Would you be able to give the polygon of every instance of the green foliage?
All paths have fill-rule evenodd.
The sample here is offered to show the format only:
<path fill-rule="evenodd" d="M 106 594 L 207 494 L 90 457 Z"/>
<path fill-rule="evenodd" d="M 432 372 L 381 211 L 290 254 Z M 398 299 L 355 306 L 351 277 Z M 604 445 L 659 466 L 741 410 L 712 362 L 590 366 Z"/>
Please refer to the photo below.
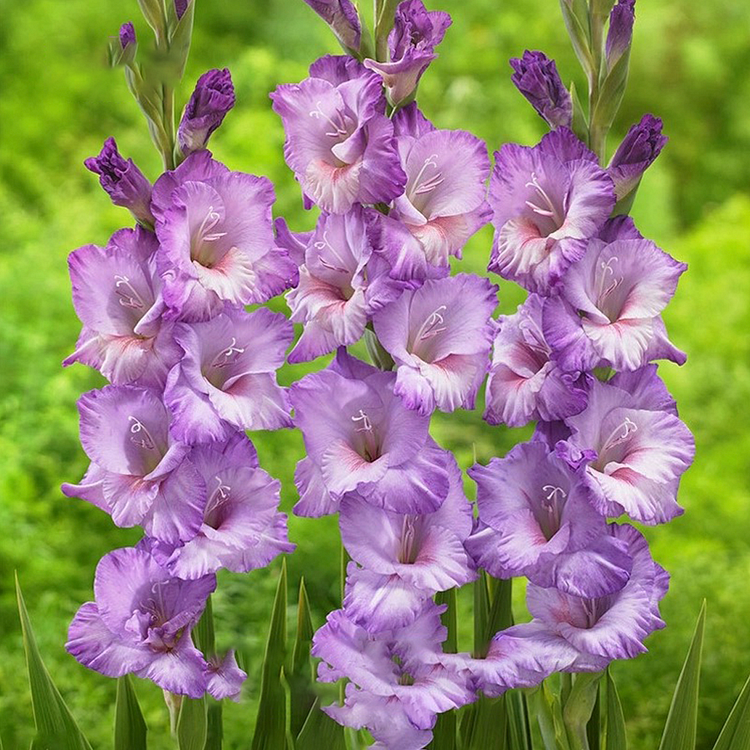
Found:
<path fill-rule="evenodd" d="M 606 718 L 605 727 L 606 735 L 605 750 L 627 750 L 627 741 L 624 714 L 615 683 L 612 678 L 610 670 L 606 670 Z"/>
<path fill-rule="evenodd" d="M 714 750 L 748 750 L 750 746 L 750 678 L 749 678 L 737 700 L 717 741 Z"/>
<path fill-rule="evenodd" d="M 208 724 L 207 713 L 207 701 L 206 696 L 196 700 L 182 697 L 177 723 L 177 742 L 179 750 L 204 750 L 207 738 L 207 728 Z"/>
<path fill-rule="evenodd" d="M 115 709 L 114 750 L 147 750 L 147 727 L 144 719 L 129 674 L 118 679 Z"/>

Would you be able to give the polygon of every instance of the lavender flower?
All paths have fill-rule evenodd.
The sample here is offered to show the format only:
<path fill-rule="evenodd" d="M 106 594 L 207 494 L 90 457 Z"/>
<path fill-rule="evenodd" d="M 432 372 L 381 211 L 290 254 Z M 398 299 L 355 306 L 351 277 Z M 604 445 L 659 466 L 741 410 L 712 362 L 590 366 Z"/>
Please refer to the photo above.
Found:
<path fill-rule="evenodd" d="M 122 24 L 119 30 L 119 40 L 123 51 L 127 49 L 127 47 L 136 43 L 136 35 L 134 27 L 130 21 L 126 23 Z"/>
<path fill-rule="evenodd" d="M 202 614 L 208 596 L 216 587 L 215 575 L 206 576 L 194 581 L 184 581 L 173 577 L 144 549 L 125 548 L 113 551 L 104 557 L 97 567 L 94 585 L 95 601 L 82 605 L 71 624 L 66 648 L 80 663 L 109 677 L 118 677 L 130 673 L 149 679 L 171 693 L 200 699 L 209 688 L 216 697 L 223 697 L 214 673 L 209 675 L 209 666 L 192 642 L 191 631 Z M 229 672 L 235 682 L 240 682 L 247 676 L 234 666 Z"/>
<path fill-rule="evenodd" d="M 193 538 L 201 526 L 205 502 L 205 489 L 202 479 L 186 457 L 189 446 L 171 439 L 168 431 L 169 417 L 157 391 L 143 388 L 110 385 L 84 394 L 79 401 L 81 443 L 92 463 L 80 485 L 62 484 L 62 491 L 68 496 L 81 498 L 108 512 L 117 526 L 143 525 L 150 537 L 169 543 L 176 543 Z"/>
<path fill-rule="evenodd" d="M 372 211 L 356 206 L 346 214 L 322 214 L 305 251 L 305 262 L 300 269 L 298 286 L 287 294 L 292 321 L 304 323 L 304 331 L 288 359 L 293 363 L 310 360 L 332 351 L 338 347 L 354 344 L 362 337 L 367 323 L 377 311 L 397 297 L 405 285 L 389 277 L 389 269 L 385 260 L 374 253 L 373 222 Z"/>
<path fill-rule="evenodd" d="M 398 138 L 398 148 L 407 179 L 405 192 L 395 200 L 389 216 L 382 218 L 382 252 L 393 268 L 392 275 L 398 278 L 419 280 L 449 275 L 449 256 L 461 257 L 461 250 L 471 236 L 490 220 L 490 209 L 485 199 L 489 162 L 484 142 L 465 131 L 433 130 L 422 127 L 422 135 L 403 135 Z"/>
<path fill-rule="evenodd" d="M 318 516 L 335 512 L 343 495 L 354 492 L 376 506 L 399 513 L 423 513 L 438 510 L 448 492 L 447 455 L 428 435 L 429 418 L 405 408 L 394 391 L 395 373 L 379 371 L 340 352 L 332 365 L 324 371 L 308 375 L 290 388 L 290 399 L 295 411 L 295 423 L 302 431 L 307 454 L 297 465 L 295 481 L 301 498 L 293 510 L 297 515 Z"/>
<path fill-rule="evenodd" d="M 159 245 L 152 233 L 139 228 L 119 230 L 112 236 L 106 248 L 93 245 L 84 246 L 71 253 L 68 260 L 76 312 L 83 325 L 75 352 L 65 359 L 64 366 L 79 362 L 94 367 L 115 384 L 135 384 L 163 388 L 168 370 L 179 360 L 180 351 L 173 339 L 172 324 L 163 321 L 164 304 L 161 295 L 161 280 L 156 271 L 156 252 Z"/>
<path fill-rule="evenodd" d="M 661 313 L 675 293 L 679 277 L 688 267 L 676 261 L 649 240 L 617 239 L 608 243 L 599 239 L 591 241 L 583 258 L 569 269 L 565 276 L 560 296 L 546 300 L 543 313 L 544 334 L 562 368 L 569 371 L 589 370 L 598 366 L 609 366 L 621 370 L 635 370 L 655 359 L 665 358 L 680 364 L 685 362 L 685 354 L 674 347 L 667 337 Z"/>
<path fill-rule="evenodd" d="M 406 626 L 415 620 L 424 609 L 425 602 L 435 593 L 465 584 L 475 578 L 471 561 L 464 548 L 464 542 L 472 530 L 472 511 L 463 491 L 461 471 L 452 456 L 449 460 L 449 492 L 439 510 L 421 515 L 403 515 L 375 507 L 361 498 L 350 496 L 343 499 L 340 511 L 341 540 L 354 561 L 349 564 L 344 610 L 350 619 L 372 633 Z"/>
<path fill-rule="evenodd" d="M 662 120 L 649 114 L 645 114 L 639 123 L 632 126 L 615 153 L 609 165 L 607 170 L 615 185 L 617 199 L 621 200 L 635 189 L 645 171 L 655 160 L 669 139 L 662 134 Z"/>
<path fill-rule="evenodd" d="M 514 71 L 511 79 L 520 92 L 531 104 L 537 112 L 552 128 L 563 127 L 570 128 L 572 124 L 572 102 L 571 95 L 562 83 L 555 61 L 548 58 L 543 52 L 526 50 L 521 58 L 514 58 L 509 61 Z"/>
<path fill-rule="evenodd" d="M 208 658 L 206 671 L 207 683 L 207 692 L 218 701 L 227 698 L 238 703 L 242 685 L 248 676 L 237 664 L 234 652 L 230 649 L 221 660 L 216 656 Z"/>
<path fill-rule="evenodd" d="M 304 0 L 330 27 L 343 47 L 356 54 L 360 51 L 361 35 L 361 26 L 358 13 L 351 0 Z"/>
<path fill-rule="evenodd" d="M 179 148 L 183 155 L 205 148 L 211 135 L 221 124 L 224 118 L 235 103 L 235 95 L 230 72 L 226 68 L 222 70 L 215 69 L 209 70 L 200 77 L 183 113 L 178 130 L 177 137 Z"/>
<path fill-rule="evenodd" d="M 355 203 L 370 204 L 388 202 L 402 192 L 405 181 L 393 140 L 393 124 L 384 114 L 385 102 L 379 77 L 367 71 L 355 61 L 327 56 L 311 66 L 310 77 L 298 84 L 280 85 L 271 95 L 274 110 L 281 116 L 286 134 L 285 157 L 307 197 L 328 213 L 346 213 Z"/>
<path fill-rule="evenodd" d="M 302 266 L 305 261 L 305 256 L 307 248 L 311 241 L 313 235 L 313 231 L 303 232 L 292 232 L 283 217 L 278 217 L 274 223 L 274 227 L 277 245 L 287 251 L 289 256 L 297 266 Z"/>
<path fill-rule="evenodd" d="M 247 572 L 267 565 L 280 554 L 292 552 L 296 546 L 288 542 L 285 514 L 278 512 L 280 483 L 258 467 L 257 455 L 251 441 L 242 433 L 237 433 L 226 442 L 195 446 L 189 454 L 190 460 L 200 476 L 207 495 L 202 524 L 196 536 L 181 546 L 158 544 L 154 552 L 161 564 L 173 575 L 190 580 L 196 579 L 224 568 L 237 572 Z"/>
<path fill-rule="evenodd" d="M 552 350 L 545 338 L 542 328 L 543 298 L 531 293 L 514 315 L 498 317 L 499 327 L 494 341 L 492 362 L 486 388 L 486 407 L 484 418 L 490 425 L 503 423 L 513 427 L 521 427 L 534 420 L 554 421 L 582 411 L 586 404 L 585 377 L 562 371 L 551 356 Z"/>
<path fill-rule="evenodd" d="M 571 437 L 558 443 L 556 450 L 573 467 L 584 466 L 584 479 L 591 492 L 592 501 L 601 514 L 613 517 L 626 513 L 636 520 L 649 524 L 664 523 L 683 512 L 675 499 L 680 477 L 692 462 L 695 450 L 694 439 L 687 427 L 676 416 L 673 409 L 663 412 L 664 386 L 654 386 L 656 379 L 652 370 L 646 370 L 618 384 L 592 382 L 588 406 L 583 412 L 566 420 L 572 432 Z"/>
<path fill-rule="evenodd" d="M 609 20 L 609 27 L 607 36 L 605 53 L 607 65 L 607 69 L 611 71 L 614 66 L 629 49 L 631 45 L 635 15 L 635 0 L 619 0 L 611 10 Z"/>
<path fill-rule="evenodd" d="M 444 411 L 452 411 L 460 406 L 471 409 L 479 386 L 486 372 L 488 355 L 494 329 L 491 317 L 497 303 L 497 288 L 481 277 L 463 274 L 437 280 L 428 280 L 420 289 L 405 292 L 395 301 L 386 306 L 374 316 L 374 329 L 381 343 L 399 365 L 394 392 L 402 397 L 405 407 L 418 410 L 420 414 L 430 414 L 436 407 Z"/>
<path fill-rule="evenodd" d="M 669 576 L 651 557 L 646 540 L 636 529 L 628 525 L 610 525 L 610 535 L 626 543 L 633 565 L 629 581 L 620 591 L 605 597 L 579 598 L 552 588 L 543 588 L 530 584 L 527 589 L 527 605 L 534 618 L 531 623 L 515 626 L 502 635 L 512 638 L 529 637 L 532 649 L 538 640 L 558 652 L 554 671 L 581 671 L 580 659 L 596 661 L 588 668 L 597 672 L 613 659 L 632 658 L 646 651 L 643 642 L 647 636 L 665 626 L 659 615 L 658 604 L 668 589 Z M 569 661 L 569 666 L 563 667 L 564 661 Z"/>
<path fill-rule="evenodd" d="M 489 269 L 520 284 L 530 291 L 547 296 L 558 285 L 563 274 L 571 264 L 583 257 L 589 240 L 597 234 L 612 211 L 615 201 L 612 181 L 598 165 L 595 155 L 566 128 L 560 128 L 548 134 L 533 148 L 506 143 L 496 155 L 496 163 L 490 180 L 490 202 L 494 211 L 495 235 Z"/>
<path fill-rule="evenodd" d="M 467 678 L 439 662 L 440 643 L 446 638 L 446 632 L 439 620 L 440 609 L 430 602 L 423 616 L 409 628 L 373 636 L 351 622 L 341 610 L 330 613 L 326 623 L 314 636 L 313 655 L 323 660 L 319 667 L 319 680 L 335 681 L 343 677 L 349 677 L 344 706 L 326 706 L 325 711 L 339 723 L 357 728 L 367 727 L 382 748 L 419 749 L 429 743 L 437 714 L 472 702 L 474 697 Z M 414 642 L 419 642 L 418 651 L 414 650 Z"/>
<path fill-rule="evenodd" d="M 177 323 L 174 329 L 175 340 L 184 352 L 181 360 L 169 373 L 164 395 L 165 403 L 173 415 L 171 431 L 176 438 L 189 444 L 228 439 L 235 430 L 256 429 L 278 429 L 292 424 L 284 390 L 276 383 L 276 370 L 283 364 L 285 352 L 294 336 L 292 326 L 283 315 L 261 308 L 251 313 L 229 309 L 210 320 L 191 324 Z"/>
<path fill-rule="evenodd" d="M 478 485 L 477 502 L 481 526 L 466 543 L 478 566 L 497 577 L 506 578 L 523 575 L 537 585 L 554 588 L 578 596 L 605 596 L 622 588 L 628 580 L 632 564 L 627 552 L 627 545 L 609 536 L 605 518 L 594 509 L 588 488 L 579 473 L 573 471 L 540 441 L 518 445 L 503 459 L 493 459 L 487 467 L 476 465 L 468 471 Z"/>
<path fill-rule="evenodd" d="M 447 29 L 452 23 L 450 14 L 439 11 L 428 12 L 421 0 L 403 0 L 396 10 L 394 25 L 388 37 L 389 62 L 379 62 L 370 58 L 364 61 L 365 66 L 379 73 L 382 77 L 390 103 L 394 106 L 399 105 L 415 94 L 420 78 L 430 64 L 437 56 L 433 49 L 441 42 Z"/>
<path fill-rule="evenodd" d="M 147 226 L 152 227 L 155 221 L 150 206 L 152 190 L 151 184 L 131 159 L 126 160 L 120 155 L 114 138 L 110 137 L 105 142 L 99 156 L 85 159 L 84 164 L 91 172 L 99 175 L 100 184 L 110 197 L 113 204 L 128 208 L 137 220 Z M 126 34 L 126 41 L 130 34 Z"/>
<path fill-rule="evenodd" d="M 270 180 L 239 172 L 231 172 L 223 165 L 213 160 L 208 150 L 192 153 L 176 170 L 163 174 L 154 186 L 153 203 L 159 241 L 158 265 L 164 284 L 164 299 L 168 309 L 166 318 L 188 321 L 206 320 L 218 314 L 226 303 L 235 306 L 264 302 L 296 283 L 297 269 L 285 250 L 274 245 L 271 210 L 275 197 Z"/>

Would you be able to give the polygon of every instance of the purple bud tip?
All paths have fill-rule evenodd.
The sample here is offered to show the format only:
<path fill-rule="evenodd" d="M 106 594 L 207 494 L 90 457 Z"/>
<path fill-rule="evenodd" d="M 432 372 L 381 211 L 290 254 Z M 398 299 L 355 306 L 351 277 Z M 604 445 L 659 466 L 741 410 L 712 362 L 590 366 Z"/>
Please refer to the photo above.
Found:
<path fill-rule="evenodd" d="M 572 102 L 570 94 L 562 82 L 554 60 L 548 58 L 543 52 L 526 50 L 521 58 L 514 58 L 509 61 L 514 71 L 511 79 L 520 92 L 524 95 L 541 117 L 547 121 L 551 127 L 570 127 L 572 120 Z"/>
<path fill-rule="evenodd" d="M 219 127 L 227 113 L 235 104 L 235 94 L 230 72 L 227 68 L 209 70 L 200 77 L 185 109 L 178 131 L 178 142 L 184 154 L 204 148 L 214 130 Z"/>
<path fill-rule="evenodd" d="M 121 25 L 119 32 L 119 37 L 122 49 L 125 50 L 130 45 L 136 43 L 136 36 L 134 27 L 131 22 L 128 22 Z"/>
<path fill-rule="evenodd" d="M 654 161 L 668 141 L 668 137 L 662 134 L 662 128 L 663 124 L 661 119 L 650 114 L 645 114 L 640 122 L 631 127 L 614 156 L 610 166 L 615 167 L 629 165 L 644 164 L 644 169 Z"/>
<path fill-rule="evenodd" d="M 635 15 L 635 0 L 619 0 L 610 13 L 609 28 L 606 43 L 606 59 L 610 69 L 631 45 Z"/>
<path fill-rule="evenodd" d="M 109 192 L 108 188 L 117 183 L 128 168 L 128 162 L 120 155 L 114 138 L 110 137 L 105 141 L 100 154 L 96 157 L 87 158 L 84 162 L 85 167 L 94 173 L 100 175 L 100 179 L 102 186 Z"/>
<path fill-rule="evenodd" d="M 176 13 L 178 20 L 182 18 L 186 11 L 188 7 L 190 0 L 174 0 L 174 5 Z"/>

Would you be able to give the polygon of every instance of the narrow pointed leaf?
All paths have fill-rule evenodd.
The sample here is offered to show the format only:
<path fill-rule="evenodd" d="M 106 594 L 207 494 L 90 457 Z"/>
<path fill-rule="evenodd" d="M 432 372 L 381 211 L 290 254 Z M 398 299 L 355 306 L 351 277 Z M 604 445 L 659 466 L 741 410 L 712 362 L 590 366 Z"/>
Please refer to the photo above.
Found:
<path fill-rule="evenodd" d="M 319 699 L 316 699 L 295 742 L 295 750 L 346 750 L 346 744 L 344 732 L 344 728 L 338 724 L 321 710 L 319 704 Z"/>
<path fill-rule="evenodd" d="M 297 624 L 296 635 L 292 655 L 291 668 L 287 678 L 290 690 L 290 728 L 293 736 L 297 736 L 306 720 L 315 701 L 315 694 L 313 689 L 314 677 L 310 655 L 314 630 L 312 625 L 310 605 L 303 577 L 300 582 L 297 617 Z"/>
<path fill-rule="evenodd" d="M 563 709 L 563 716 L 571 748 L 588 749 L 587 726 L 591 718 L 597 700 L 599 684 L 602 673 L 580 673 L 575 676 L 569 695 L 565 699 Z"/>
<path fill-rule="evenodd" d="M 282 559 L 281 573 L 275 597 L 262 671 L 260 695 L 256 727 L 251 750 L 283 750 L 287 742 L 287 694 L 283 673 L 286 654 L 286 637 L 287 579 L 286 564 Z"/>
<path fill-rule="evenodd" d="M 177 722 L 177 737 L 179 750 L 204 750 L 207 736 L 207 707 L 205 697 L 196 700 L 183 697 Z"/>
<path fill-rule="evenodd" d="M 207 732 L 204 750 L 221 750 L 223 742 L 223 708 L 220 701 L 209 700 L 207 710 Z"/>
<path fill-rule="evenodd" d="M 713 750 L 750 750 L 750 678 L 748 678 L 723 728 Z"/>
<path fill-rule="evenodd" d="M 619 696 L 609 668 L 606 675 L 606 750 L 627 750 L 627 744 L 626 729 L 623 710 Z"/>
<path fill-rule="evenodd" d="M 31 750 L 91 750 L 91 746 L 82 733 L 50 676 L 40 655 L 17 577 L 16 578 L 17 602 L 21 623 L 31 694 L 36 733 L 31 745 Z"/>
<path fill-rule="evenodd" d="M 433 732 L 433 739 L 427 747 L 431 750 L 456 750 L 457 746 L 457 715 L 456 711 L 449 711 L 439 714 Z"/>
<path fill-rule="evenodd" d="M 435 603 L 439 605 L 446 604 L 448 609 L 441 615 L 442 624 L 447 628 L 447 636 L 446 640 L 443 644 L 443 651 L 447 653 L 457 653 L 458 647 L 457 596 L 457 589 L 455 588 L 442 592 L 438 592 L 435 597 Z"/>
<path fill-rule="evenodd" d="M 495 698 L 479 697 L 477 701 L 463 709 L 460 724 L 460 740 L 459 747 L 463 750 L 473 750 L 477 749 L 490 750 L 516 750 L 512 748 L 507 748 L 506 740 L 507 726 L 507 714 L 505 706 L 505 696 Z"/>
<path fill-rule="evenodd" d="M 210 595 L 207 600 L 206 606 L 202 615 L 192 632 L 196 646 L 208 659 L 216 655 L 215 642 L 215 633 L 212 603 L 212 598 Z"/>
<path fill-rule="evenodd" d="M 514 750 L 532 750 L 527 701 L 526 695 L 518 690 L 511 690 L 505 694 L 508 719 L 508 747 Z"/>
<path fill-rule="evenodd" d="M 699 685 L 705 620 L 705 602 L 704 600 L 698 619 L 694 635 L 686 659 L 679 677 L 667 719 L 659 750 L 695 750 L 696 742 Z"/>
<path fill-rule="evenodd" d="M 602 688 L 600 683 L 598 688 L 591 716 L 586 727 L 586 733 L 588 741 L 589 750 L 601 750 L 601 700 Z"/>
<path fill-rule="evenodd" d="M 147 727 L 144 719 L 129 674 L 118 679 L 115 711 L 114 750 L 147 750 Z"/>
<path fill-rule="evenodd" d="M 485 571 L 481 571 L 479 578 L 473 583 L 474 603 L 474 658 L 485 658 L 489 641 L 487 635 L 489 627 L 489 620 L 491 604 L 487 580 L 487 575 Z"/>

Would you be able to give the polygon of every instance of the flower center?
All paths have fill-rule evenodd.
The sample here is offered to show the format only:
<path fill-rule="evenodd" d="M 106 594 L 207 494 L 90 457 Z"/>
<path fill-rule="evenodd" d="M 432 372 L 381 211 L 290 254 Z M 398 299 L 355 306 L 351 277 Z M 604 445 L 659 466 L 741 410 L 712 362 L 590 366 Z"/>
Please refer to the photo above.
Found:
<path fill-rule="evenodd" d="M 143 423 L 134 416 L 130 415 L 127 420 L 132 423 L 129 431 L 131 435 L 130 441 L 137 446 L 146 450 L 152 451 L 156 451 L 156 444 L 153 438 Z"/>
<path fill-rule="evenodd" d="M 418 517 L 407 515 L 403 517 L 401 536 L 401 541 L 398 558 L 399 562 L 403 564 L 413 564 L 418 556 L 420 544 L 419 545 L 420 527 Z"/>
<path fill-rule="evenodd" d="M 613 264 L 620 262 L 618 256 L 612 256 L 606 261 L 599 262 L 599 270 L 598 279 L 595 287 L 597 298 L 597 306 L 612 323 L 617 320 L 621 312 L 623 300 L 622 295 L 614 293 L 622 286 L 623 281 L 623 277 L 615 275 Z"/>
<path fill-rule="evenodd" d="M 433 154 L 426 158 L 408 190 L 407 196 L 412 204 L 417 196 L 428 194 L 437 188 L 444 180 L 442 173 L 438 167 L 438 154 Z M 431 170 L 434 174 L 429 174 Z"/>
<path fill-rule="evenodd" d="M 350 272 L 346 267 L 346 263 L 337 250 L 330 244 L 327 230 L 323 234 L 323 239 L 313 243 L 313 246 L 320 251 L 327 250 L 335 259 L 340 265 L 336 265 L 329 262 L 320 254 L 317 259 L 324 267 L 335 272 L 349 274 Z"/>
<path fill-rule="evenodd" d="M 216 530 L 220 527 L 224 519 L 222 511 L 224 505 L 231 493 L 232 487 L 224 483 L 217 474 L 214 478 L 217 485 L 208 499 L 204 516 L 204 523 L 208 526 Z"/>
<path fill-rule="evenodd" d="M 358 442 L 358 454 L 371 464 L 380 457 L 380 450 L 377 435 L 371 420 L 367 414 L 361 408 L 358 413 L 350 418 L 356 424 L 355 431 L 359 439 Z"/>
<path fill-rule="evenodd" d="M 604 442 L 599 452 L 599 458 L 593 466 L 601 472 L 606 464 L 615 459 L 612 455 L 614 449 L 626 442 L 628 438 L 638 430 L 638 426 L 627 416 L 624 421 L 614 428 Z"/>
<path fill-rule="evenodd" d="M 541 501 L 541 512 L 538 522 L 548 542 L 560 529 L 561 518 L 567 496 L 567 493 L 560 487 L 555 485 L 547 484 L 542 487 L 543 497 Z"/>
<path fill-rule="evenodd" d="M 191 244 L 191 259 L 197 262 L 207 268 L 210 268 L 221 259 L 217 253 L 217 249 L 213 244 L 218 240 L 225 236 L 226 232 L 216 231 L 217 224 L 221 221 L 221 215 L 215 210 L 213 206 L 209 206 L 207 213 L 197 230 Z"/>
<path fill-rule="evenodd" d="M 323 111 L 321 102 L 316 102 L 316 109 L 309 111 L 309 116 L 315 119 L 323 120 L 329 123 L 332 129 L 330 131 L 326 131 L 325 135 L 334 138 L 338 138 L 349 135 L 342 113 L 338 111 L 334 113 L 333 117 L 327 114 Z"/>
<path fill-rule="evenodd" d="M 115 293 L 119 299 L 119 304 L 125 308 L 143 310 L 146 306 L 143 300 L 131 283 L 128 277 L 124 275 L 116 275 L 114 276 L 115 282 Z"/>
<path fill-rule="evenodd" d="M 557 230 L 563 223 L 563 217 L 559 209 L 544 189 L 539 183 L 536 173 L 534 172 L 530 181 L 525 184 L 525 187 L 533 188 L 538 197 L 537 203 L 527 200 L 524 202 L 533 212 L 542 217 L 551 219 Z"/>

